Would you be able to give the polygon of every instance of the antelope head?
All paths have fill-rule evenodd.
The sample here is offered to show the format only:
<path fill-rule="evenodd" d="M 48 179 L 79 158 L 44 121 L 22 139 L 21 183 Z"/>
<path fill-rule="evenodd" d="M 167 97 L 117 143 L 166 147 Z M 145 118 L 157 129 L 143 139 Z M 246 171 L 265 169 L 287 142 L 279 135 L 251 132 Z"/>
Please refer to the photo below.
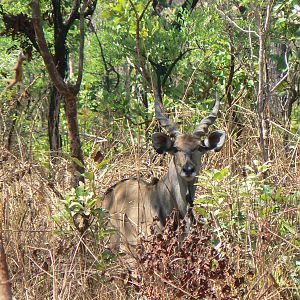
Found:
<path fill-rule="evenodd" d="M 184 181 L 189 182 L 195 179 L 198 174 L 201 167 L 201 156 L 208 151 L 213 151 L 217 152 L 220 151 L 224 144 L 225 140 L 225 132 L 221 130 L 216 130 L 208 133 L 208 129 L 216 120 L 218 114 L 220 103 L 220 99 L 216 100 L 214 107 L 210 115 L 204 118 L 197 127 L 192 134 L 181 133 L 177 128 L 174 123 L 165 116 L 161 102 L 159 102 L 156 98 L 155 105 L 156 116 L 160 123 L 161 127 L 165 128 L 168 134 L 157 132 L 152 135 L 153 146 L 159 154 L 165 153 L 169 153 L 173 155 L 174 163 L 177 173 Z"/>

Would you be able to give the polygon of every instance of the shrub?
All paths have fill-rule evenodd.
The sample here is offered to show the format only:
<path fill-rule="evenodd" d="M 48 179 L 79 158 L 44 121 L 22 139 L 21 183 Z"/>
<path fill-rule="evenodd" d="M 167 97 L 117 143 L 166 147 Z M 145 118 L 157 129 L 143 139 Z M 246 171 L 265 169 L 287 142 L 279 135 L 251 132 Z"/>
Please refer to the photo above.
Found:
<path fill-rule="evenodd" d="M 181 221 L 176 227 L 176 219 L 173 214 L 169 219 L 166 226 L 162 232 L 157 232 L 155 224 L 152 227 L 152 234 L 147 239 L 143 239 L 137 249 L 137 267 L 135 275 L 130 274 L 128 282 L 134 285 L 138 293 L 151 299 L 166 299 L 170 297 L 193 299 L 241 299 L 247 291 L 246 284 L 247 276 L 240 274 L 237 270 L 235 263 L 232 259 L 236 250 L 230 243 L 230 236 L 214 245 L 216 241 L 211 229 L 211 223 L 202 223 L 198 221 L 191 229 L 187 235 L 185 232 L 185 221 Z"/>

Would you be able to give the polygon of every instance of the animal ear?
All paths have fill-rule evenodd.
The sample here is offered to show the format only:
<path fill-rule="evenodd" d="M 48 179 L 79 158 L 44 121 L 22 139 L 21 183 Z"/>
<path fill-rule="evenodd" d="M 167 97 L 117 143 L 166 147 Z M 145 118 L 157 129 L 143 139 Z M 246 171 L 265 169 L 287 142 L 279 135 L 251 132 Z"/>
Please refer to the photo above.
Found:
<path fill-rule="evenodd" d="M 220 130 L 216 130 L 216 131 L 211 132 L 208 136 L 202 143 L 204 149 L 213 151 L 217 152 L 221 150 L 225 142 L 225 139 L 226 135 L 224 131 Z"/>
<path fill-rule="evenodd" d="M 157 152 L 157 153 L 162 154 L 166 152 L 174 151 L 173 150 L 173 143 L 169 136 L 163 133 L 159 132 L 155 132 L 154 134 L 153 132 L 152 138 L 153 146 Z"/>

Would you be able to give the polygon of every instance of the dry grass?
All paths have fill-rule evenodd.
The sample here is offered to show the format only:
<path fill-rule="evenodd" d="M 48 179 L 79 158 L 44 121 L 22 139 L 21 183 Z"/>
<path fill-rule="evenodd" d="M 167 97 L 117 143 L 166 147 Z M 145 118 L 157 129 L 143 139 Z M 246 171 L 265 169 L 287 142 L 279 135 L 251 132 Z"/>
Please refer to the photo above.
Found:
<path fill-rule="evenodd" d="M 62 200 L 70 189 L 67 162 L 62 160 L 52 171 L 33 159 L 26 159 L 27 153 L 21 146 L 17 152 L 9 153 L 2 149 L 0 161 L 1 209 L 3 220 L 4 238 L 15 299 L 136 299 L 143 294 L 143 286 L 131 281 L 132 277 L 128 275 L 126 263 L 120 259 L 112 261 L 107 258 L 105 242 L 97 235 L 97 226 L 92 226 L 82 237 L 65 214 Z M 232 246 L 229 257 L 239 275 L 253 274 L 248 282 L 247 291 L 241 299 L 299 299 L 300 295 L 299 272 L 296 266 L 300 253 L 299 230 L 299 199 L 287 197 L 299 191 L 300 182 L 299 159 L 299 140 L 294 152 L 289 157 L 284 151 L 279 135 L 274 128 L 270 144 L 272 161 L 267 180 L 274 187 L 282 187 L 282 194 L 286 196 L 285 201 L 271 197 L 262 208 L 254 205 L 256 194 L 242 199 L 237 191 L 239 183 L 232 180 L 220 182 L 222 189 L 230 195 L 220 205 L 219 210 L 228 213 L 228 219 L 234 219 L 233 206 L 238 206 L 237 211 L 242 212 L 246 220 L 239 226 L 238 222 L 228 223 L 227 229 L 222 225 L 212 210 L 209 229 L 213 235 L 219 227 L 233 238 L 226 243 L 228 247 Z M 123 142 L 128 151 L 113 155 L 108 165 L 98 169 L 91 158 L 87 158 L 88 169 L 95 174 L 94 192 L 98 200 L 108 187 L 122 178 L 139 175 L 149 180 L 153 176 L 161 177 L 166 170 L 168 158 L 163 159 L 153 153 L 151 146 L 141 147 L 139 142 L 127 141 L 128 133 L 123 133 L 117 138 Z M 254 166 L 253 161 L 259 157 L 259 147 L 255 129 L 249 126 L 238 144 L 229 136 L 226 146 L 221 153 L 205 157 L 205 169 L 231 167 L 232 175 L 242 178 L 246 177 L 244 166 L 249 165 Z M 160 281 L 160 294 L 165 292 L 164 299 L 175 299 L 172 290 Z M 278 212 L 262 215 L 264 208 L 278 206 Z M 291 226 L 290 230 L 282 231 L 283 221 Z M 155 285 L 160 280 L 154 274 L 150 281 Z M 197 192 L 198 196 L 210 189 L 199 188 Z M 191 298 L 190 294 L 182 292 L 179 297 Z M 52 218 L 60 212 L 60 220 Z M 106 149 L 112 149 L 114 145 L 107 144 Z M 255 228 L 255 234 L 251 231 Z"/>

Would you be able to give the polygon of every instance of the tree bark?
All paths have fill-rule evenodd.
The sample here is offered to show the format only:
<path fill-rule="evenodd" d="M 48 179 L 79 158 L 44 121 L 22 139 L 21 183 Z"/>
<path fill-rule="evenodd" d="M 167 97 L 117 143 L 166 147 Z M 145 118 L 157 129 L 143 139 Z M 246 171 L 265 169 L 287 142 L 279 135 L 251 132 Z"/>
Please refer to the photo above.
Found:
<path fill-rule="evenodd" d="M 265 74 L 264 70 L 265 64 L 265 44 L 264 35 L 262 32 L 259 38 L 259 82 L 258 95 L 257 108 L 258 112 L 259 132 L 260 144 L 262 155 L 264 162 L 267 162 L 269 159 L 269 155 L 268 138 L 269 134 L 268 125 L 268 121 L 265 109 L 266 109 L 266 96 L 264 92 L 264 82 L 265 84 L 264 78 Z"/>
<path fill-rule="evenodd" d="M 259 134 L 260 144 L 262 155 L 263 161 L 265 162 L 269 161 L 269 139 L 270 129 L 269 116 L 268 103 L 270 96 L 270 89 L 266 87 L 266 42 L 267 34 L 270 22 L 270 15 L 272 7 L 272 2 L 266 7 L 266 17 L 263 21 L 261 14 L 257 7 L 256 16 L 259 32 L 259 81 L 258 85 L 257 106 Z"/>
<path fill-rule="evenodd" d="M 61 147 L 61 139 L 59 126 L 60 120 L 60 96 L 55 86 L 52 86 L 51 91 L 49 103 L 48 124 L 48 131 L 50 150 L 50 155 L 52 162 L 56 163 L 56 159 L 59 155 L 60 157 Z"/>
<path fill-rule="evenodd" d="M 53 9 L 54 43 L 54 55 L 53 59 L 56 66 L 58 72 L 63 80 L 66 80 L 68 62 L 67 64 L 67 49 L 66 42 L 67 32 L 67 28 L 68 27 L 64 26 L 61 12 L 61 7 L 60 1 L 54 0 L 52 2 Z M 52 162 L 56 163 L 56 158 L 60 155 L 61 149 L 61 140 L 59 124 L 60 118 L 60 111 L 61 95 L 54 84 L 51 88 L 51 92 L 50 96 L 48 118 L 48 130 L 50 150 L 50 155 L 52 159 Z"/>
<path fill-rule="evenodd" d="M 232 128 L 231 129 L 234 134 L 236 134 L 236 141 L 238 142 L 243 130 L 243 126 L 240 121 L 236 111 L 234 110 L 232 92 L 233 80 L 235 73 L 235 50 L 232 37 L 230 35 L 230 58 L 231 56 L 230 63 L 230 71 L 229 71 L 227 83 L 225 87 L 225 90 L 228 106 L 230 110 L 231 118 L 230 117 L 232 124 L 231 123 Z"/>
<path fill-rule="evenodd" d="M 84 1 L 80 11 L 80 32 L 79 67 L 78 76 L 75 85 L 69 85 L 64 80 L 64 70 L 66 70 L 66 46 L 63 42 L 66 40 L 67 29 L 70 25 L 71 16 L 73 15 L 73 22 L 77 11 L 78 14 L 79 5 L 79 1 L 74 1 L 74 5 L 68 22 L 61 29 L 62 31 L 60 36 L 56 31 L 56 49 L 61 55 L 60 65 L 58 67 L 48 48 L 41 22 L 40 2 L 37 0 L 31 0 L 30 5 L 32 9 L 32 21 L 34 28 L 39 49 L 50 77 L 55 87 L 58 91 L 60 95 L 64 97 L 65 101 L 65 106 L 67 121 L 68 131 L 70 142 L 70 150 L 72 159 L 72 163 L 74 171 L 73 176 L 74 185 L 76 186 L 79 180 L 83 182 L 83 178 L 81 175 L 84 171 L 84 161 L 79 132 L 77 109 L 77 94 L 78 94 L 82 78 L 84 37 L 84 21 L 83 17 L 87 6 L 87 1 Z M 60 8 L 60 4 L 54 0 L 53 0 L 54 8 L 56 9 L 54 21 L 57 25 L 62 24 Z M 55 102 L 54 109 L 59 110 Z"/>
<path fill-rule="evenodd" d="M 76 159 L 73 159 L 73 165 L 75 172 L 80 173 L 76 175 L 77 179 L 83 181 L 81 174 L 83 174 L 85 169 L 84 166 L 83 152 L 82 150 L 80 137 L 79 130 L 77 112 L 77 98 L 75 94 L 70 94 L 65 97 L 65 108 L 67 121 L 68 133 L 70 141 L 70 146 L 71 156 Z M 79 182 L 74 182 L 76 186 Z"/>

